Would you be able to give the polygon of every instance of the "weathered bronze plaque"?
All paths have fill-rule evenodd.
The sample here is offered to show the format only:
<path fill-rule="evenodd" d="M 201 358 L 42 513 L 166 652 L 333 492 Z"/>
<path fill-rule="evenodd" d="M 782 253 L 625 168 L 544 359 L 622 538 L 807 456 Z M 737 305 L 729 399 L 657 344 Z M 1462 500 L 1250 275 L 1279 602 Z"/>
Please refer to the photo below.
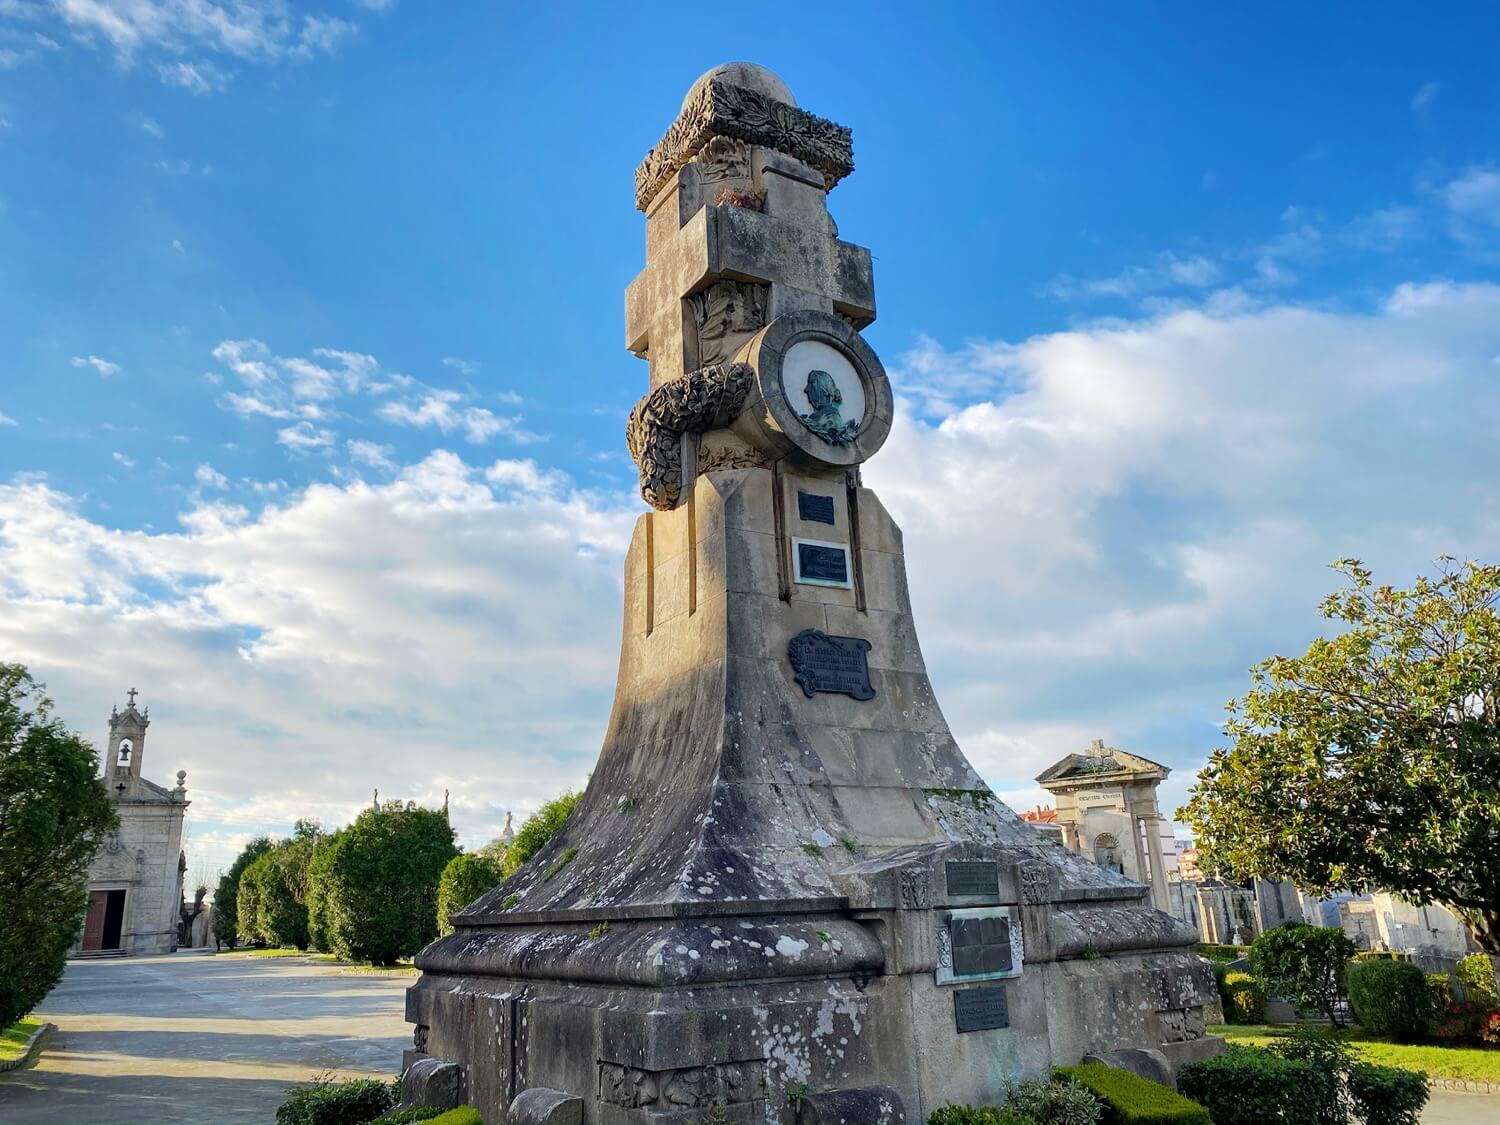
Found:
<path fill-rule="evenodd" d="M 1013 965 L 1009 919 L 1002 917 L 955 917 L 950 920 L 950 931 L 953 974 L 955 978 L 989 976 L 994 974 L 1011 972 Z"/>
<path fill-rule="evenodd" d="M 796 543 L 798 565 L 797 572 L 797 581 L 843 585 L 849 584 L 848 552 L 844 548 L 802 541 Z"/>
<path fill-rule="evenodd" d="M 1009 1026 L 1007 998 L 1003 984 L 958 990 L 953 994 L 956 1028 L 959 1033 L 1005 1028 Z"/>
<path fill-rule="evenodd" d="M 807 493 L 799 490 L 798 495 L 798 504 L 799 516 L 803 521 L 824 523 L 831 525 L 835 524 L 835 510 L 833 497 Z"/>
<path fill-rule="evenodd" d="M 796 681 L 809 699 L 817 692 L 845 694 L 857 700 L 873 699 L 875 694 L 869 675 L 867 655 L 871 648 L 870 642 L 862 638 L 829 635 L 819 630 L 807 629 L 792 638 L 788 646 L 788 656 Z"/>
<path fill-rule="evenodd" d="M 998 899 L 998 865 L 992 861 L 950 861 L 945 864 L 947 891 L 949 895 L 982 896 Z"/>

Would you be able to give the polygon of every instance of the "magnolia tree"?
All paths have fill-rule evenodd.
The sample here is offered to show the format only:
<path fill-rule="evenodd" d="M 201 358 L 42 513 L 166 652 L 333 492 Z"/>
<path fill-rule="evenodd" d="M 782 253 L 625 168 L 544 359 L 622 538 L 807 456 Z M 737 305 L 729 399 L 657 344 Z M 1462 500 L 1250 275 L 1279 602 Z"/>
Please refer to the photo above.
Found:
<path fill-rule="evenodd" d="M 1500 567 L 1440 559 L 1434 577 L 1418 579 L 1409 590 L 1379 585 L 1356 559 L 1334 563 L 1349 584 L 1323 601 L 1321 614 L 1345 627 L 1337 636 L 1317 639 L 1301 657 L 1272 657 L 1253 669 L 1253 688 L 1229 706 L 1228 747 L 1215 750 L 1178 817 L 1193 825 L 1206 869 L 1237 878 L 1287 879 L 1312 892 L 1388 890 L 1418 902 L 1440 902 L 1462 919 L 1479 945 L 1493 957 L 1500 954 L 1500 614 Z"/>

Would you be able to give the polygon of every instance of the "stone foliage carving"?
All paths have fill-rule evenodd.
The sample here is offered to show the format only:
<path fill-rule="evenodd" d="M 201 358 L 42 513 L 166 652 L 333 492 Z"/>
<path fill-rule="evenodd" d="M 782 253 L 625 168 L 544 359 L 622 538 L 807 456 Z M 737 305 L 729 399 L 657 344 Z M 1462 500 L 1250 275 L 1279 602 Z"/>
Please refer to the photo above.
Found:
<path fill-rule="evenodd" d="M 822 173 L 829 189 L 853 170 L 852 133 L 848 128 L 756 91 L 722 82 L 707 81 L 636 170 L 636 205 L 643 212 L 666 180 L 706 148 L 714 138 L 728 138 L 776 150 L 803 162 Z"/>
<path fill-rule="evenodd" d="M 1200 1039 L 1205 1034 L 1206 1024 L 1202 1007 L 1190 1007 L 1192 1008 L 1163 1010 L 1159 1013 L 1164 1042 L 1179 1042 Z"/>
<path fill-rule="evenodd" d="M 673 1108 L 695 1108 L 748 1102 L 759 1096 L 764 1084 L 764 1059 L 655 1071 L 651 1071 L 616 1063 L 600 1062 L 600 1098 L 607 1103 L 627 1108 L 656 1107 Z"/>
<path fill-rule="evenodd" d="M 914 868 L 902 868 L 898 873 L 901 902 L 903 909 L 928 909 L 931 904 L 931 875 L 926 869 Z"/>
<path fill-rule="evenodd" d="M 1046 869 L 1040 866 L 1030 865 L 1019 867 L 1019 875 L 1021 898 L 1024 903 L 1032 905 L 1039 905 L 1047 902 L 1048 882 Z"/>
<path fill-rule="evenodd" d="M 729 137 L 714 137 L 704 147 L 696 159 L 702 183 L 715 183 L 732 179 L 748 180 L 750 176 L 750 149 L 747 144 Z"/>
<path fill-rule="evenodd" d="M 696 322 L 699 362 L 702 366 L 729 361 L 755 333 L 765 326 L 767 294 L 767 285 L 725 280 L 717 282 L 701 292 L 688 298 Z"/>
<path fill-rule="evenodd" d="M 771 460 L 763 453 L 743 444 L 700 449 L 698 461 L 698 475 L 721 470 L 747 468 L 768 468 Z"/>
<path fill-rule="evenodd" d="M 743 363 L 709 365 L 669 381 L 643 397 L 632 411 L 626 433 L 628 447 L 638 467 L 641 495 L 657 511 L 675 508 L 684 486 L 681 435 L 725 427 L 742 408 L 754 377 L 754 369 Z"/>

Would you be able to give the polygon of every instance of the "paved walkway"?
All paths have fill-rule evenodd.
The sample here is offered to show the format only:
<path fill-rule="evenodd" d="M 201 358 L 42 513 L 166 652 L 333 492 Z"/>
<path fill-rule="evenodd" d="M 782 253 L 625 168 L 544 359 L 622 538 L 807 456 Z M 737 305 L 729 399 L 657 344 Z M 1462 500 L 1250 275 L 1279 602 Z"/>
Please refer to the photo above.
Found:
<path fill-rule="evenodd" d="M 1500 1120 L 1500 1094 L 1480 1094 L 1434 1089 L 1429 1102 L 1422 1115 L 1422 1125 L 1493 1125 Z"/>
<path fill-rule="evenodd" d="M 0 1122 L 12 1125 L 96 1122 L 108 1125 L 153 1122 L 271 1122 L 289 1087 L 328 1070 L 339 1076 L 394 1077 L 411 1033 L 403 1018 L 403 991 L 413 978 L 402 974 L 353 974 L 323 963 L 184 953 L 161 957 L 69 962 L 64 978 L 37 1013 L 58 1025 L 36 1066 L 0 1076 Z"/>

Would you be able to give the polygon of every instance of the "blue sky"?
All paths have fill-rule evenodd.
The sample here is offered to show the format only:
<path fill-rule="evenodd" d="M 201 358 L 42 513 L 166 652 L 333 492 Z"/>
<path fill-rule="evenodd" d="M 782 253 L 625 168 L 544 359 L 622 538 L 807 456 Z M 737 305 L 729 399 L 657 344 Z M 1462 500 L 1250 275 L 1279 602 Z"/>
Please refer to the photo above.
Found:
<path fill-rule="evenodd" d="M 1179 798 L 1253 660 L 1311 637 L 1330 559 L 1350 553 L 1405 581 L 1437 553 L 1497 557 L 1495 431 L 1500 419 L 1500 75 L 1492 55 L 1500 20 L 1491 7 L 1110 5 L 800 6 L 784 18 L 690 18 L 624 6 L 261 0 L 0 0 L 0 657 L 28 661 L 89 736 L 132 683 L 154 707 L 147 773 L 189 769 L 198 864 L 220 866 L 241 837 L 309 813 L 339 823 L 371 790 L 434 801 L 451 788 L 458 827 L 472 845 L 590 768 L 612 694 L 621 554 L 639 503 L 621 429 L 647 373 L 622 347 L 622 288 L 643 265 L 643 224 L 632 203 L 632 173 L 698 73 L 733 56 L 771 66 L 807 108 L 853 127 L 857 170 L 829 199 L 843 236 L 874 250 L 880 318 L 867 332 L 901 395 L 901 422 L 868 476 L 906 528 L 912 586 L 929 665 L 956 734 L 993 783 L 1019 805 L 1033 801 L 1032 775 L 1096 736 L 1174 765 L 1168 799 Z"/>

